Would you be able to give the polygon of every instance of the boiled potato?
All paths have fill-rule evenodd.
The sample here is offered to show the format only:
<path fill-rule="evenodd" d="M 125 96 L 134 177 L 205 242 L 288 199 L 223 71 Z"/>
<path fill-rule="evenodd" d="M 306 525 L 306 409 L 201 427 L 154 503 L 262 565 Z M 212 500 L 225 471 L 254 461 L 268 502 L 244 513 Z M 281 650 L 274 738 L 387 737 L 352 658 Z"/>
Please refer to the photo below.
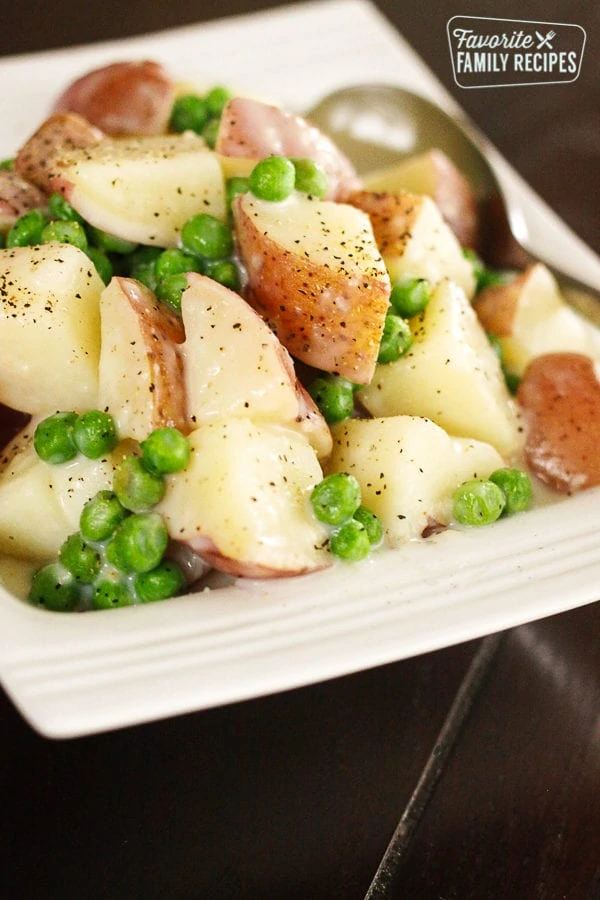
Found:
<path fill-rule="evenodd" d="M 3 452 L 0 474 L 0 552 L 14 557 L 45 562 L 55 557 L 63 541 L 72 533 L 78 530 L 79 518 L 84 504 L 100 490 L 111 487 L 114 467 L 121 454 L 119 448 L 105 458 L 92 460 L 80 455 L 65 464 L 50 465 L 38 457 L 33 445 L 33 424 L 22 431 Z"/>
<path fill-rule="evenodd" d="M 259 160 L 272 155 L 280 155 L 288 157 L 310 158 L 323 167 L 328 179 L 327 199 L 342 199 L 349 191 L 357 188 L 360 184 L 353 166 L 346 157 L 325 134 L 301 117 L 261 101 L 245 97 L 236 97 L 229 101 L 222 114 L 216 145 L 217 152 L 230 160 L 250 160 L 252 166 Z M 247 174 L 242 170 L 237 170 L 234 174 Z"/>
<path fill-rule="evenodd" d="M 550 353 L 535 358 L 527 368 L 519 386 L 517 397 L 521 405 L 528 428 L 525 453 L 528 464 L 538 477 L 557 491 L 571 493 L 600 484 L 600 365 L 588 357 L 578 353 Z"/>
<path fill-rule="evenodd" d="M 184 542 L 218 570 L 245 577 L 276 577 L 299 574 L 322 568 L 330 564 L 330 556 L 326 548 L 327 532 L 311 513 L 308 495 L 322 475 L 315 453 L 303 436 L 287 428 L 265 424 L 255 424 L 245 418 L 210 421 L 189 434 L 192 459 L 185 471 L 167 477 L 166 497 L 157 508 L 165 518 L 171 537 Z"/>
<path fill-rule="evenodd" d="M 411 320 L 414 342 L 409 351 L 397 361 L 378 365 L 372 382 L 360 391 L 359 398 L 368 411 L 375 417 L 406 414 L 428 417 L 453 435 L 473 438 L 492 444 L 503 456 L 510 457 L 519 451 L 522 441 L 517 415 L 507 392 L 499 362 L 464 292 L 452 282 L 446 280 L 439 283 L 423 313 Z"/>
<path fill-rule="evenodd" d="M 60 409 L 83 409 L 97 406 L 98 364 L 100 349 L 99 300 L 104 285 L 91 262 L 83 252 L 69 244 L 48 243 L 43 245 L 0 250 L 0 401 L 13 408 L 34 414 L 41 414 Z"/>
<path fill-rule="evenodd" d="M 310 397 L 300 386 L 289 354 L 263 320 L 239 295 L 206 276 L 188 273 L 188 287 L 182 295 L 182 316 L 186 338 L 180 349 L 185 373 L 185 391 L 188 419 L 193 427 L 214 419 L 240 417 L 283 424 L 305 433 L 320 458 L 327 456 L 331 449 L 331 436 L 328 426 Z"/>
<path fill-rule="evenodd" d="M 423 278 L 435 284 L 444 278 L 450 279 L 461 287 L 469 298 L 475 294 L 475 279 L 471 263 L 465 258 L 457 238 L 442 218 L 441 212 L 430 197 L 402 191 L 398 193 L 359 191 L 350 195 L 347 201 L 369 214 L 377 243 L 393 281 L 401 277 Z"/>
<path fill-rule="evenodd" d="M 543 264 L 538 263 L 531 266 L 523 273 L 508 283 L 486 288 L 477 296 L 475 307 L 477 314 L 485 329 L 498 337 L 501 342 L 505 364 L 511 372 L 522 375 L 530 361 L 539 355 L 562 351 L 583 353 L 600 361 L 600 329 L 567 305 L 552 274 Z"/>
<path fill-rule="evenodd" d="M 54 112 L 76 112 L 110 136 L 136 135 L 154 135 L 166 132 L 176 92 L 175 84 L 163 66 L 155 62 L 147 60 L 116 62 L 88 72 L 69 85 L 58 98 L 54 106 Z"/>
<path fill-rule="evenodd" d="M 39 188 L 23 179 L 16 171 L 0 169 L 0 234 L 8 231 L 18 217 L 32 209 L 43 208 L 46 204 L 46 197 Z"/>
<path fill-rule="evenodd" d="M 184 341 L 183 326 L 178 316 L 157 300 L 150 290 L 134 279 L 115 277 L 102 293 L 100 302 L 102 343 L 99 366 L 98 400 L 100 408 L 105 409 L 113 415 L 120 436 L 144 440 L 153 429 L 168 425 L 187 430 L 183 363 L 177 347 Z"/>
<path fill-rule="evenodd" d="M 318 369 L 340 374 L 354 382 L 367 383 L 373 375 L 389 299 L 390 282 L 367 215 L 352 206 L 313 199 L 298 193 L 279 203 L 261 201 L 249 193 L 235 198 L 233 206 L 234 220 L 240 253 L 248 273 L 249 300 L 271 325 L 281 342 L 293 356 Z"/>
<path fill-rule="evenodd" d="M 201 138 L 190 132 L 175 135 L 104 139 L 96 145 L 85 150 L 74 150 L 55 162 L 51 170 L 50 182 L 53 190 L 60 191 L 84 219 L 96 227 L 129 241 L 164 247 L 176 246 L 182 227 L 189 218 L 198 213 L 207 213 L 221 219 L 225 219 L 224 179 L 217 156 L 209 150 Z"/>
<path fill-rule="evenodd" d="M 44 121 L 38 129 L 19 150 L 15 159 L 15 171 L 29 182 L 35 185 L 46 194 L 50 194 L 54 190 L 51 180 L 57 163 L 76 149 L 89 148 L 101 142 L 104 136 L 102 132 L 81 116 L 75 113 L 56 113 Z"/>
<path fill-rule="evenodd" d="M 363 178 L 364 188 L 370 191 L 396 193 L 400 191 L 407 191 L 416 194 L 425 194 L 433 199 L 445 220 L 452 230 L 461 245 L 475 249 L 479 248 L 479 219 L 476 198 L 471 184 L 443 151 L 435 148 L 422 153 L 412 156 L 393 165 L 367 173 Z"/>
<path fill-rule="evenodd" d="M 461 483 L 471 478 L 484 477 L 503 465 L 502 457 L 491 445 L 475 440 L 451 437 L 441 428 L 428 419 L 411 416 L 392 416 L 387 418 L 365 419 L 349 419 L 333 427 L 334 448 L 327 468 L 327 472 L 346 472 L 356 477 L 361 487 L 362 502 L 380 517 L 389 543 L 394 547 L 408 539 L 420 536 L 427 527 L 449 524 L 452 517 L 452 494 Z"/>

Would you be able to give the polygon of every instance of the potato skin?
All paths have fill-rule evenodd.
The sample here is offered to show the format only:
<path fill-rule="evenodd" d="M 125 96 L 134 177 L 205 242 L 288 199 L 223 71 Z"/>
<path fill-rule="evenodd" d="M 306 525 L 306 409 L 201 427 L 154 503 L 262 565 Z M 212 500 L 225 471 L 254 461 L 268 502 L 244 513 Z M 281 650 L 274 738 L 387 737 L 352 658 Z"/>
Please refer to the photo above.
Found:
<path fill-rule="evenodd" d="M 60 96 L 54 106 L 54 112 L 71 112 L 79 114 L 110 136 L 149 135 L 161 134 L 166 131 L 175 93 L 175 85 L 163 66 L 155 62 L 146 60 L 139 62 L 117 62 L 89 72 L 71 84 Z"/>
<path fill-rule="evenodd" d="M 20 176 L 36 186 L 48 195 L 54 191 L 53 179 L 57 163 L 75 149 L 81 149 L 97 145 L 103 138 L 103 132 L 89 123 L 86 119 L 76 113 L 57 113 L 44 121 L 40 127 L 19 150 L 15 160 L 15 169 Z"/>
<path fill-rule="evenodd" d="M 358 384 L 367 384 L 374 374 L 380 341 L 389 300 L 390 284 L 378 271 L 349 275 L 342 264 L 327 266 L 311 261 L 309 254 L 301 248 L 296 253 L 277 243 L 259 228 L 244 206 L 243 197 L 237 197 L 233 205 L 234 219 L 240 252 L 248 273 L 249 284 L 244 297 L 266 320 L 288 351 L 303 362 L 320 370 L 339 374 Z"/>
<path fill-rule="evenodd" d="M 216 151 L 225 157 L 244 158 L 256 161 L 272 155 L 310 158 L 323 167 L 328 179 L 327 199 L 342 199 L 352 190 L 356 190 L 361 183 L 352 164 L 327 136 L 305 119 L 277 107 L 249 98 L 235 97 L 228 103 L 223 112 L 217 138 Z"/>
<path fill-rule="evenodd" d="M 45 196 L 41 190 L 27 181 L 14 171 L 0 170 L 0 233 L 8 230 L 19 216 L 32 209 L 44 207 L 46 202 Z"/>
<path fill-rule="evenodd" d="M 517 398 L 522 408 L 528 431 L 525 450 L 526 460 L 532 471 L 543 481 L 560 493 L 572 493 L 600 484 L 600 383 L 594 361 L 585 355 L 573 353 L 554 353 L 539 356 L 530 363 L 518 389 Z"/>

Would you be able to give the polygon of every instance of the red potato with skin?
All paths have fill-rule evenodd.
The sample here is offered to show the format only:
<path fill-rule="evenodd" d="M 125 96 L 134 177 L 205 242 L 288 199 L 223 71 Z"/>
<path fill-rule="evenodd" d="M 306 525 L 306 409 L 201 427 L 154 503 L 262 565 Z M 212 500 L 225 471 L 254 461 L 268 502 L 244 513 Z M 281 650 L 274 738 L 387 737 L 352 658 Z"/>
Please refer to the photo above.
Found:
<path fill-rule="evenodd" d="M 339 374 L 356 383 L 368 384 L 374 372 L 391 289 L 388 274 L 374 239 L 368 216 L 351 206 L 295 195 L 280 203 L 270 203 L 246 194 L 236 198 L 232 207 L 239 251 L 248 273 L 248 300 L 264 317 L 293 357 L 320 370 Z"/>
<path fill-rule="evenodd" d="M 238 294 L 204 275 L 188 273 L 188 288 L 183 292 L 181 308 L 186 340 L 180 349 L 184 367 L 187 411 L 190 429 L 209 421 L 239 417 L 285 425 L 304 434 L 320 459 L 331 453 L 332 441 L 328 426 L 312 399 L 297 380 L 292 358 L 257 312 Z"/>
<path fill-rule="evenodd" d="M 470 182 L 442 150 L 434 148 L 426 152 L 409 158 L 395 165 L 374 171 L 364 176 L 365 189 L 378 192 L 395 192 L 402 190 L 418 194 L 426 194 L 432 198 L 438 207 L 444 219 L 456 236 L 461 245 L 476 250 L 480 250 L 480 223 L 476 197 Z"/>
<path fill-rule="evenodd" d="M 518 389 L 517 398 L 522 408 L 528 431 L 525 452 L 526 459 L 532 471 L 543 481 L 560 493 L 572 493 L 600 484 L 600 375 L 597 364 L 589 357 L 574 353 L 556 353 L 543 355 L 533 360 L 527 369 Z"/>
<path fill-rule="evenodd" d="M 18 217 L 31 210 L 37 208 L 44 207 L 46 203 L 46 197 L 40 189 L 27 181 L 14 171 L 0 170 L 0 233 L 7 231 Z"/>
<path fill-rule="evenodd" d="M 289 157 L 308 158 L 321 165 L 328 178 L 327 199 L 343 199 L 350 191 L 359 189 L 361 183 L 352 164 L 328 137 L 302 117 L 253 99 L 236 97 L 229 101 L 223 112 L 215 148 L 223 157 L 241 158 L 256 161 L 272 155 Z"/>
<path fill-rule="evenodd" d="M 90 124 L 86 119 L 75 113 L 57 113 L 44 121 L 40 127 L 27 141 L 19 151 L 15 160 L 15 170 L 23 178 L 37 187 L 46 194 L 51 194 L 54 190 L 51 180 L 57 162 L 75 150 L 90 148 L 100 143 L 104 136 L 101 130 Z"/>
<path fill-rule="evenodd" d="M 169 425 L 187 432 L 183 364 L 178 349 L 185 336 L 181 320 L 163 304 L 142 284 L 131 278 L 115 277 L 100 297 L 101 347 L 99 366 L 99 407 L 111 411 L 121 436 L 142 440 L 155 428 Z"/>
<path fill-rule="evenodd" d="M 71 84 L 60 96 L 54 106 L 53 112 L 58 113 L 70 112 L 79 114 L 110 136 L 155 135 L 166 132 L 176 91 L 175 84 L 163 66 L 154 61 L 137 61 L 117 62 L 89 72 Z"/>
<path fill-rule="evenodd" d="M 465 258 L 456 236 L 444 221 L 440 210 L 429 196 L 402 191 L 395 193 L 364 190 L 352 193 L 347 201 L 369 215 L 377 244 L 384 259 L 392 281 L 404 276 L 424 278 L 434 284 L 446 277 L 460 286 L 470 299 L 476 290 L 472 264 Z"/>

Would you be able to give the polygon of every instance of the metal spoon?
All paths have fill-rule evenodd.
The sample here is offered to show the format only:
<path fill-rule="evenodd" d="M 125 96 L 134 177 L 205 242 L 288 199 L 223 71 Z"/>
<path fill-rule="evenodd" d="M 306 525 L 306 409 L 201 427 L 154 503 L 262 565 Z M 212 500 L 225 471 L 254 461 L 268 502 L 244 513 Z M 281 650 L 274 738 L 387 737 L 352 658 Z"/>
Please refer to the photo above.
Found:
<path fill-rule="evenodd" d="M 341 89 L 325 97 L 307 114 L 307 118 L 329 135 L 354 163 L 359 174 L 396 162 L 403 157 L 437 147 L 445 152 L 472 184 L 482 212 L 482 220 L 488 227 L 484 242 L 482 254 L 489 264 L 520 268 L 535 260 L 524 240 L 517 240 L 513 223 L 525 220 L 512 197 L 510 207 L 489 158 L 498 154 L 481 132 L 463 115 L 452 116 L 427 99 L 399 86 L 380 84 L 368 84 Z M 555 276 L 566 300 L 600 325 L 600 291 L 564 272 L 551 263 L 540 259 L 538 254 L 536 259 L 545 263 Z"/>

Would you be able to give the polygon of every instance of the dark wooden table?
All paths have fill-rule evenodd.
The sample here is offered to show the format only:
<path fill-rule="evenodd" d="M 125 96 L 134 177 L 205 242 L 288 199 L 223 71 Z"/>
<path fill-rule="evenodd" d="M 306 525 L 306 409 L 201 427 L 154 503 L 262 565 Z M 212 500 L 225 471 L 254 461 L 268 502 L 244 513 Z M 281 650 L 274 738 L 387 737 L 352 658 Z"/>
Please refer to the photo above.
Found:
<path fill-rule="evenodd" d="M 368 896 L 433 900 L 501 898 L 589 900 L 600 897 L 600 603 L 507 632 L 508 633 L 301 690 L 104 735 L 53 743 L 35 735 L 0 694 L 0 805 L 1 839 L 0 896 L 8 898 L 106 898 L 356 900 L 364 897 L 399 821 L 395 853 Z M 598 106 L 600 13 L 597 4 L 533 0 L 524 11 L 506 0 L 480 1 L 476 14 L 578 23 L 589 31 L 581 78 L 574 85 L 466 91 L 453 85 L 446 40 L 445 21 L 465 10 L 446 0 L 408 5 L 395 0 L 378 4 L 508 158 L 584 239 L 600 252 L 600 112 Z M 175 2 L 96 0 L 75 4 L 47 0 L 3 17 L 0 40 L 2 54 L 120 36 L 269 6 L 269 2 Z"/>

